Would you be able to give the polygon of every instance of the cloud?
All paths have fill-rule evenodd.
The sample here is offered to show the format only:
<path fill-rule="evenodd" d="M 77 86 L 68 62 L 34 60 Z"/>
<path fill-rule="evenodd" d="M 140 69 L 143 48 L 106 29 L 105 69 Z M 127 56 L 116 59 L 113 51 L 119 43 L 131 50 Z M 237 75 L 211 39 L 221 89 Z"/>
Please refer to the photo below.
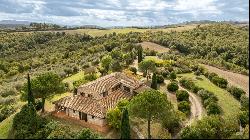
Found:
<path fill-rule="evenodd" d="M 93 24 L 103 26 L 118 26 L 116 25 L 126 26 L 137 25 L 135 26 L 146 25 L 162 25 L 176 23 L 193 20 L 248 20 L 249 2 L 246 0 L 237 1 L 233 0 L 104 0 L 52 0 L 1 0 L 0 7 L 0 20 L 10 19 L 19 20 L 25 20 L 39 22 L 50 22 L 59 24 L 76 25 Z"/>

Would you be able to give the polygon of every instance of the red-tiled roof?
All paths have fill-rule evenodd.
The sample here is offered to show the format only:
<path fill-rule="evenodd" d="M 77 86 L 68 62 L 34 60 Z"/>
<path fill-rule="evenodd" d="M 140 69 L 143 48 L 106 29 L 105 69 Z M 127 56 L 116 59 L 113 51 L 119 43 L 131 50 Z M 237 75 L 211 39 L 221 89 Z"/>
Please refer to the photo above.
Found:
<path fill-rule="evenodd" d="M 54 103 L 59 106 L 68 108 L 89 114 L 97 117 L 104 118 L 106 115 L 107 110 L 112 108 L 115 107 L 119 100 L 123 99 L 127 99 L 131 98 L 131 95 L 121 90 L 116 90 L 106 97 L 102 98 L 103 99 L 97 100 L 92 98 L 84 97 L 80 95 L 76 95 L 71 97 L 65 97 L 55 102 Z"/>
<path fill-rule="evenodd" d="M 103 92 L 107 91 L 116 85 L 120 83 L 122 83 L 128 86 L 129 86 L 134 89 L 138 87 L 142 84 L 139 80 L 137 80 L 132 77 L 130 77 L 120 72 L 117 72 L 110 74 L 97 79 L 97 80 L 90 82 L 86 84 L 82 85 L 77 89 L 80 91 L 82 91 L 88 94 L 92 94 L 97 95 Z"/>

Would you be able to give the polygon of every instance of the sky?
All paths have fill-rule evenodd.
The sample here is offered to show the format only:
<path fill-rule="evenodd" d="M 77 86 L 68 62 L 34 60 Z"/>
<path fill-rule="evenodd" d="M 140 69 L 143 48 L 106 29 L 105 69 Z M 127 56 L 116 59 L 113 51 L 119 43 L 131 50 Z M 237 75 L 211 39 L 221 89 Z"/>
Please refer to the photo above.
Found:
<path fill-rule="evenodd" d="M 179 23 L 187 21 L 209 20 L 220 21 L 228 20 L 241 21 L 249 21 L 249 0 L 0 0 L 0 20 L 22 20 L 36 22 L 40 22 L 53 23 L 61 25 L 96 25 L 104 27 L 113 26 L 144 26 L 163 25 Z"/>

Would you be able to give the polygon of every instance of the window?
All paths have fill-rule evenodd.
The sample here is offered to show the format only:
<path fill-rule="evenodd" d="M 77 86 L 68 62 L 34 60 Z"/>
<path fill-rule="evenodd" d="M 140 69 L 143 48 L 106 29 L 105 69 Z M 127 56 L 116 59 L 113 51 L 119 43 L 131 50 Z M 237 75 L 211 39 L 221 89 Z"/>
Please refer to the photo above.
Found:
<path fill-rule="evenodd" d="M 103 97 L 106 97 L 108 94 L 107 90 L 106 92 L 101 93 L 103 94 Z"/>
<path fill-rule="evenodd" d="M 80 94 L 83 96 L 85 96 L 85 93 L 81 92 Z"/>
<path fill-rule="evenodd" d="M 112 88 L 112 91 L 114 91 L 120 88 L 121 86 L 121 84 L 120 84 L 116 85 L 116 86 Z"/>
<path fill-rule="evenodd" d="M 92 95 L 88 94 L 88 97 L 92 97 Z"/>
<path fill-rule="evenodd" d="M 125 86 L 124 85 L 124 90 L 128 92 L 130 92 L 130 88 Z"/>

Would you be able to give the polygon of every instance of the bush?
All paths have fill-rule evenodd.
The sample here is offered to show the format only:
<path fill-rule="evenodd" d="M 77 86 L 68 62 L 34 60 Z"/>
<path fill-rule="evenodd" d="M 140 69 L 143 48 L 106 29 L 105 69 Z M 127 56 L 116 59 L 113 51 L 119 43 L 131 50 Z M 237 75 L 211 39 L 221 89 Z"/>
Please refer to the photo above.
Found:
<path fill-rule="evenodd" d="M 239 88 L 232 86 L 230 87 L 229 88 L 228 86 L 227 91 L 233 95 L 237 100 L 240 100 L 241 96 L 246 94 L 245 91 Z"/>
<path fill-rule="evenodd" d="M 184 113 L 188 116 L 190 114 L 190 110 L 191 106 L 190 108 L 190 103 L 186 101 L 182 101 L 178 103 L 178 110 L 179 110 Z"/>
<path fill-rule="evenodd" d="M 107 113 L 107 117 L 108 125 L 112 128 L 114 128 L 118 130 L 121 128 L 121 116 L 122 114 L 120 110 L 116 107 L 116 108 L 113 109 L 108 111 Z"/>
<path fill-rule="evenodd" d="M 221 113 L 221 109 L 219 105 L 218 107 L 218 104 L 213 102 L 210 102 L 206 108 L 207 112 L 208 115 L 212 115 L 219 114 Z"/>
<path fill-rule="evenodd" d="M 187 79 L 183 77 L 184 78 L 181 78 L 179 82 L 180 82 L 181 86 L 185 87 L 185 88 L 190 90 L 195 87 L 195 86 L 194 82 L 190 79 Z"/>
<path fill-rule="evenodd" d="M 173 71 L 172 71 L 169 76 L 169 77 L 171 80 L 175 80 L 176 78 L 176 73 Z"/>
<path fill-rule="evenodd" d="M 158 83 L 161 84 L 159 83 L 164 83 L 164 77 L 161 75 L 157 75 L 157 83 Z"/>
<path fill-rule="evenodd" d="M 214 76 L 211 80 L 214 84 L 222 88 L 226 88 L 228 83 L 229 82 L 225 79 L 218 76 Z"/>
<path fill-rule="evenodd" d="M 189 101 L 189 95 L 187 91 L 185 90 L 178 90 L 176 93 L 177 101 Z"/>
<path fill-rule="evenodd" d="M 203 90 L 199 90 L 197 93 L 201 98 L 203 101 L 203 103 L 206 99 L 211 98 L 217 98 L 217 97 L 213 95 L 215 94 L 209 91 L 205 90 L 201 89 Z"/>
<path fill-rule="evenodd" d="M 42 105 L 42 100 L 40 99 L 36 99 L 35 104 L 35 108 L 37 111 L 42 109 L 43 103 Z"/>
<path fill-rule="evenodd" d="M 97 79 L 98 78 L 96 74 L 88 74 L 84 76 L 84 79 L 88 81 L 92 81 Z"/>
<path fill-rule="evenodd" d="M 217 103 L 218 99 L 216 98 L 210 97 L 212 98 L 209 98 L 205 100 L 204 99 L 203 105 L 204 103 L 204 107 L 206 107 L 211 103 Z"/>
<path fill-rule="evenodd" d="M 130 67 L 129 70 L 132 71 L 136 76 L 137 71 L 138 70 L 134 67 Z"/>
<path fill-rule="evenodd" d="M 79 133 L 78 132 L 77 139 L 97 139 L 101 137 L 97 134 L 93 132 L 88 128 L 86 128 L 82 129 Z"/>
<path fill-rule="evenodd" d="M 249 110 L 249 99 L 246 95 L 242 95 L 240 99 L 241 107 L 242 110 Z"/>
<path fill-rule="evenodd" d="M 13 89 L 4 89 L 0 94 L 2 97 L 6 97 L 14 95 L 17 95 L 17 91 Z"/>
<path fill-rule="evenodd" d="M 178 90 L 179 88 L 178 84 L 176 82 L 172 82 L 168 84 L 167 87 L 168 91 L 174 92 Z"/>
<path fill-rule="evenodd" d="M 13 105 L 4 105 L 0 112 L 0 122 L 7 118 L 8 117 L 12 114 L 15 113 L 16 110 Z"/>
<path fill-rule="evenodd" d="M 238 116 L 240 123 L 242 126 L 243 127 L 245 127 L 249 122 L 249 111 L 241 111 Z"/>
<path fill-rule="evenodd" d="M 191 90 L 193 91 L 191 92 L 198 93 L 199 90 L 204 89 L 195 85 L 194 84 Z"/>
<path fill-rule="evenodd" d="M 172 112 L 167 116 L 165 117 L 167 118 L 163 118 L 163 122 L 162 123 L 164 127 L 165 128 L 171 133 L 177 132 L 175 130 L 179 128 L 180 128 L 181 124 L 181 119 L 178 113 L 176 112 Z"/>

